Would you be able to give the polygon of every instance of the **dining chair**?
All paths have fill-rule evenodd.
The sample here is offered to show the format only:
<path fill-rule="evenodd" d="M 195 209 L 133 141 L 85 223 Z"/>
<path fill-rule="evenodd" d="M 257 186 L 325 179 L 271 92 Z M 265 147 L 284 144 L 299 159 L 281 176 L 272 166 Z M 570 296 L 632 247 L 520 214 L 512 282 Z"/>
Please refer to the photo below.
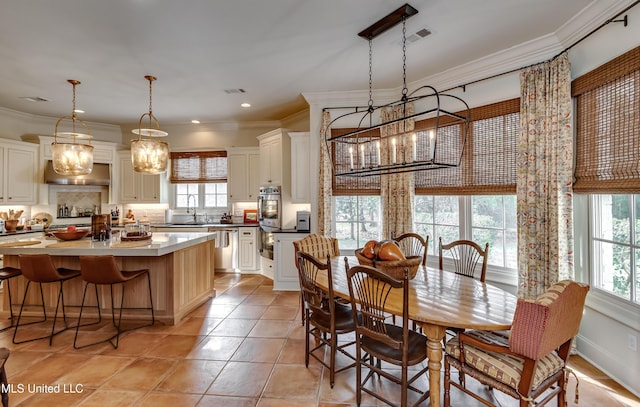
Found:
<path fill-rule="evenodd" d="M 397 242 L 402 251 L 405 256 L 418 256 L 422 257 L 422 265 L 426 266 L 429 239 L 428 235 L 423 238 L 423 237 L 416 233 L 404 233 L 397 236 L 392 232 L 391 239 L 396 242 Z"/>
<path fill-rule="evenodd" d="M 155 322 L 155 318 L 149 269 L 142 269 L 130 271 L 120 269 L 113 255 L 102 255 L 100 256 L 80 256 L 80 270 L 82 278 L 85 282 L 81 306 L 73 344 L 75 349 L 79 349 L 105 342 L 109 342 L 115 350 L 118 348 L 119 338 L 122 333 L 130 330 L 148 326 L 152 326 Z M 113 335 L 105 339 L 81 345 L 77 344 L 79 329 L 85 304 L 86 295 L 89 284 L 93 284 L 95 289 L 98 315 L 98 321 L 93 323 L 101 322 L 100 302 L 97 289 L 97 285 L 109 285 L 111 303 L 112 323 L 116 330 Z M 122 313 L 125 295 L 125 283 L 143 276 L 147 277 L 149 301 L 149 307 L 143 308 L 150 311 L 151 319 L 149 323 L 126 329 L 122 329 Z M 115 316 L 116 310 L 114 303 L 114 285 L 120 285 L 122 288 L 120 298 L 119 313 L 117 321 Z M 134 295 L 139 295 L 139 293 L 134 292 Z M 133 309 L 129 307 L 125 309 Z"/>
<path fill-rule="evenodd" d="M 14 323 L 15 323 L 13 311 L 13 303 L 11 293 L 10 280 L 22 274 L 21 270 L 18 268 L 8 266 L 0 268 L 0 283 L 1 281 L 4 289 L 5 287 L 8 294 L 9 307 L 10 315 L 10 325 L 1 329 L 0 328 L 0 332 L 4 332 L 6 330 L 15 326 Z"/>
<path fill-rule="evenodd" d="M 457 240 L 447 244 L 442 244 L 442 237 L 439 237 L 439 266 L 440 270 L 444 270 L 443 265 L 443 261 L 444 257 L 450 257 L 453 261 L 454 269 L 453 271 L 457 274 L 475 278 L 485 282 L 488 257 L 489 243 L 486 244 L 484 249 L 475 242 L 468 240 Z"/>
<path fill-rule="evenodd" d="M 578 332 L 589 287 L 566 279 L 553 285 L 534 301 L 518 299 L 511 330 L 498 332 L 473 330 L 460 333 L 454 338 L 448 341 L 445 348 L 444 405 L 450 407 L 450 389 L 451 385 L 489 406 L 495 405 L 474 392 L 477 386 L 466 387 L 465 375 L 469 375 L 481 383 L 503 392 L 518 400 L 521 407 L 544 404 L 557 396 L 558 406 L 565 406 L 567 364 L 572 340 Z M 450 379 L 451 365 L 460 372 L 459 384 Z"/>
<path fill-rule="evenodd" d="M 64 282 L 80 276 L 80 271 L 66 268 L 56 268 L 50 256 L 46 254 L 33 254 L 31 255 L 19 254 L 20 269 L 22 274 L 27 280 L 23 298 L 16 324 L 12 340 L 14 344 L 17 344 L 48 338 L 51 346 L 54 336 L 70 328 L 67 324 L 63 286 Z M 55 312 L 50 334 L 48 335 L 17 341 L 18 331 L 21 326 L 46 322 L 47 317 L 42 283 L 59 283 Z M 43 316 L 44 319 L 21 324 L 21 320 L 31 282 L 39 284 Z M 55 331 L 58 313 L 61 304 L 64 326 L 61 330 Z"/>
<path fill-rule="evenodd" d="M 396 405 L 373 388 L 367 387 L 367 382 L 373 378 L 375 374 L 401 386 L 400 405 L 404 407 L 408 405 L 408 390 L 412 390 L 419 398 L 413 405 L 421 405 L 430 395 L 430 391 L 419 388 L 418 379 L 427 378 L 428 367 L 425 362 L 427 341 L 427 337 L 408 328 L 409 285 L 408 270 L 405 270 L 404 279 L 396 279 L 373 267 L 360 265 L 349 268 L 348 262 L 345 257 L 345 264 L 347 271 L 347 278 L 354 321 L 356 329 L 356 354 L 357 406 L 362 402 L 362 391 L 389 405 Z M 393 303 L 396 307 L 400 305 L 402 309 L 402 326 L 387 323 L 385 310 Z M 393 366 L 399 366 L 401 370 L 400 378 L 393 374 Z M 418 365 L 419 369 L 411 370 L 413 376 L 409 377 L 410 367 Z M 362 367 L 368 369 L 366 376 L 362 378 Z M 389 371 L 381 362 L 393 365 Z M 361 314 L 355 314 L 358 306 Z"/>
<path fill-rule="evenodd" d="M 342 304 L 334 300 L 333 281 L 331 268 L 330 257 L 326 256 L 326 263 L 322 262 L 309 254 L 304 252 L 297 252 L 297 258 L 298 272 L 300 283 L 306 322 L 305 334 L 305 366 L 309 366 L 309 356 L 313 357 L 328 369 L 330 373 L 330 385 L 333 389 L 335 378 L 335 374 L 342 371 L 355 366 L 355 357 L 345 350 L 354 344 L 355 340 L 338 345 L 338 336 L 356 331 L 350 304 Z M 338 351 L 354 362 L 336 370 L 336 355 Z M 327 273 L 328 289 L 324 290 L 315 283 L 320 271 Z M 327 346 L 330 353 L 328 365 L 325 361 L 324 352 Z M 311 349 L 310 342 L 312 336 L 315 341 L 315 346 Z"/>
<path fill-rule="evenodd" d="M 340 252 L 338 244 L 338 239 L 317 234 L 310 234 L 301 239 L 293 242 L 294 248 L 294 259 L 296 267 L 298 266 L 297 261 L 297 252 L 303 252 L 307 253 L 318 259 L 323 259 L 329 256 L 332 258 L 340 255 Z M 304 326 L 305 320 L 304 305 L 302 295 L 301 297 L 301 322 Z"/>

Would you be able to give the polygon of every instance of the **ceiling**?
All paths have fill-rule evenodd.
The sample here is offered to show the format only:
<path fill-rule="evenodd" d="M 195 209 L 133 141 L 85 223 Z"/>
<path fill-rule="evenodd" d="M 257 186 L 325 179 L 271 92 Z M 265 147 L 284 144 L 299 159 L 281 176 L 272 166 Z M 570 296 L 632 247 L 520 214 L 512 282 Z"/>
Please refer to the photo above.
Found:
<path fill-rule="evenodd" d="M 307 107 L 301 93 L 314 92 L 366 90 L 368 86 L 368 43 L 356 34 L 403 4 L 405 0 L 107 0 L 3 0 L 0 4 L 0 107 L 42 116 L 57 117 L 71 114 L 72 87 L 65 80 L 73 78 L 82 82 L 77 88 L 77 107 L 86 111 L 80 117 L 87 121 L 123 125 L 134 123 L 149 109 L 148 83 L 143 76 L 150 74 L 159 78 L 153 85 L 153 112 L 162 124 L 178 124 L 197 119 L 204 123 L 235 121 L 257 121 L 280 120 Z M 588 0 L 411 0 L 410 4 L 420 12 L 407 20 L 407 36 L 425 28 L 432 34 L 407 45 L 407 81 L 411 82 L 553 33 L 592 2 Z M 396 88 L 402 85 L 402 31 L 399 25 L 373 40 L 373 88 Z M 48 100 L 43 102 L 27 101 L 24 97 L 38 97 Z M 232 89 L 243 89 L 245 93 L 226 93 Z M 251 103 L 251 108 L 240 108 L 242 102 Z"/>

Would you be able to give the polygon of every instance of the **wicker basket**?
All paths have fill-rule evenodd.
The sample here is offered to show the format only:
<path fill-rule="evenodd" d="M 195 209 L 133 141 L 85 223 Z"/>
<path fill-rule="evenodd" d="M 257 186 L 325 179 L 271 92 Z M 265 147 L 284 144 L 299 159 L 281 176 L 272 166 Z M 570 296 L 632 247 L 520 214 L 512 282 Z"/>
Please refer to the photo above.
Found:
<path fill-rule="evenodd" d="M 414 279 L 422 261 L 422 256 L 410 256 L 403 260 L 384 261 L 378 260 L 378 261 L 367 258 L 361 252 L 362 249 L 357 249 L 354 253 L 359 262 L 362 265 L 372 266 L 388 274 L 397 279 L 402 279 L 404 275 L 404 269 L 407 268 L 409 272 L 409 279 Z"/>

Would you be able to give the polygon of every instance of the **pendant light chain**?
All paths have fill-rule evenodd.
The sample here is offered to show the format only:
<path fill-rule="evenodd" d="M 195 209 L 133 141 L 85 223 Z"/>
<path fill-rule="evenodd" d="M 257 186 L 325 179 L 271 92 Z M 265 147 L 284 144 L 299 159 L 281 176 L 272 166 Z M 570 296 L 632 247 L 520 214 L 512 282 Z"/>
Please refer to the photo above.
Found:
<path fill-rule="evenodd" d="M 372 86 L 372 41 L 373 40 L 369 39 L 369 102 L 368 100 L 369 111 L 373 110 Z"/>
<path fill-rule="evenodd" d="M 76 132 L 76 103 L 76 87 L 77 83 L 74 81 L 70 83 L 72 83 L 72 130 L 75 135 Z"/>
<path fill-rule="evenodd" d="M 152 85 L 153 79 L 151 78 L 149 78 L 149 113 L 152 114 Z"/>
<path fill-rule="evenodd" d="M 403 55 L 402 59 L 403 63 L 402 71 L 403 69 L 403 82 L 402 97 L 406 99 L 406 96 L 408 92 L 406 81 L 406 19 L 403 15 L 402 22 L 403 26 L 402 31 L 402 37 L 403 35 L 402 42 L 403 46 L 402 51 Z"/>

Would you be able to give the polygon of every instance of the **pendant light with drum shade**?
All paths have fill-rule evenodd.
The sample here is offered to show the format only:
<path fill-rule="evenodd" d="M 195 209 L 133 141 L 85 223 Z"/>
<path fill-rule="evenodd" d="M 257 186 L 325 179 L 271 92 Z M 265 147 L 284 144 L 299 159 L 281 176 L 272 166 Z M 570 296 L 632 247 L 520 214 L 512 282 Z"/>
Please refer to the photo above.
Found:
<path fill-rule="evenodd" d="M 150 75 L 144 76 L 149 82 L 149 112 L 144 114 L 140 118 L 138 128 L 131 131 L 139 136 L 138 139 L 131 141 L 131 153 L 133 169 L 136 172 L 148 174 L 158 174 L 166 171 L 169 157 L 169 148 L 167 143 L 157 139 L 160 137 L 164 137 L 169 134 L 161 130 L 158 121 L 152 112 L 152 82 L 158 78 Z M 148 128 L 142 128 L 142 123 L 146 115 L 148 116 L 149 124 Z M 155 123 L 155 128 L 152 127 Z"/>
<path fill-rule="evenodd" d="M 93 151 L 94 147 L 90 145 L 90 136 L 88 126 L 81 120 L 76 117 L 76 87 L 81 82 L 70 79 L 66 81 L 73 86 L 73 97 L 72 101 L 73 105 L 71 116 L 63 116 L 56 122 L 54 136 L 54 141 L 51 145 L 52 153 L 52 162 L 54 171 L 59 174 L 74 176 L 91 174 L 93 167 Z M 66 119 L 70 119 L 72 123 L 72 128 L 70 132 L 58 132 L 59 126 Z M 85 129 L 86 133 L 81 133 L 76 131 L 76 123 L 81 124 Z M 78 140 L 85 140 L 87 143 L 79 143 Z"/>

